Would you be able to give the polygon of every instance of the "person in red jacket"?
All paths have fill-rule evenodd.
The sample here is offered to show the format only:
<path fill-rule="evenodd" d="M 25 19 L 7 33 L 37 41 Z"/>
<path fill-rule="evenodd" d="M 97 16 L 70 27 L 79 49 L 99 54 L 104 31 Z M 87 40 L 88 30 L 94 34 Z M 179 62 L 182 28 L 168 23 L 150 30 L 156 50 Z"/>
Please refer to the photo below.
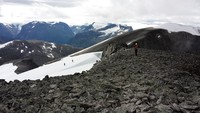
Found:
<path fill-rule="evenodd" d="M 138 47 L 139 49 L 138 43 L 135 43 L 134 45 L 135 53 L 136 57 L 138 54 Z"/>

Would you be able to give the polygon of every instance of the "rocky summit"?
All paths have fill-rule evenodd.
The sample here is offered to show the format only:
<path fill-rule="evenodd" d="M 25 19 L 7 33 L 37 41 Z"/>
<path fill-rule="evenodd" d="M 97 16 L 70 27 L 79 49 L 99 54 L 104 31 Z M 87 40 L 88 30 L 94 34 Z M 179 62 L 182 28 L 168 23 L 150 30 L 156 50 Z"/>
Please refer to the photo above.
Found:
<path fill-rule="evenodd" d="M 32 80 L 26 80 L 21 82 L 17 80 L 8 83 L 2 79 L 0 82 L 0 113 L 200 113 L 200 56 L 198 55 L 183 53 L 176 53 L 157 50 L 139 49 L 139 55 L 135 57 L 133 48 L 126 49 L 122 48 L 109 56 L 102 58 L 102 61 L 96 63 L 92 69 L 86 72 L 78 73 L 70 76 L 52 77 L 47 76 L 42 80 L 30 81 Z"/>

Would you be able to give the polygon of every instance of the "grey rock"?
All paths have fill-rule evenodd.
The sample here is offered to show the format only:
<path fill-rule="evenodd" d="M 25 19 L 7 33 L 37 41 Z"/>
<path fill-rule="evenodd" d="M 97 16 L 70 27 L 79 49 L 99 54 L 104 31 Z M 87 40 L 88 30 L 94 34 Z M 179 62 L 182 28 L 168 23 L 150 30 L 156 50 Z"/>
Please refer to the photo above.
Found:
<path fill-rule="evenodd" d="M 141 92 L 137 92 L 134 96 L 137 98 L 149 97 L 148 96 L 148 94 Z"/>
<path fill-rule="evenodd" d="M 161 113 L 172 113 L 173 110 L 169 107 L 171 106 L 160 104 L 154 107 L 157 108 L 160 112 Z"/>
<path fill-rule="evenodd" d="M 163 96 L 162 94 L 156 102 L 156 104 L 160 104 L 162 100 Z"/>
<path fill-rule="evenodd" d="M 147 112 L 151 107 L 150 106 L 146 104 L 143 104 L 138 106 L 142 113 L 143 112 Z"/>
<path fill-rule="evenodd" d="M 171 107 L 174 111 L 180 111 L 180 107 L 175 103 L 173 103 Z"/>
<path fill-rule="evenodd" d="M 200 97 L 200 96 L 193 96 L 192 101 L 196 104 L 198 104 L 198 102 L 200 106 Z"/>
<path fill-rule="evenodd" d="M 149 98 L 151 100 L 155 100 L 157 98 L 153 95 L 150 95 Z"/>
<path fill-rule="evenodd" d="M 134 103 L 130 103 L 128 104 L 124 104 L 119 107 L 118 106 L 115 110 L 116 113 L 128 113 L 126 112 L 131 113 L 135 112 L 137 107 L 136 106 Z"/>
<path fill-rule="evenodd" d="M 53 89 L 48 91 L 50 92 L 48 93 L 52 93 L 56 90 Z"/>
<path fill-rule="evenodd" d="M 180 108 L 183 113 L 191 113 L 191 112 L 183 108 Z"/>
<path fill-rule="evenodd" d="M 57 86 L 56 84 L 52 84 L 51 83 L 50 88 L 54 89 L 58 87 Z"/>
<path fill-rule="evenodd" d="M 109 113 L 109 110 L 108 109 L 104 109 L 99 113 Z"/>
<path fill-rule="evenodd" d="M 56 104 L 61 106 L 62 104 L 62 103 L 57 97 L 54 101 Z"/>
<path fill-rule="evenodd" d="M 61 108 L 63 110 L 67 112 L 68 113 L 73 113 L 74 111 L 74 109 L 73 109 L 69 106 L 67 104 L 63 104 Z"/>
<path fill-rule="evenodd" d="M 73 111 L 76 113 L 83 113 L 85 111 L 84 108 L 80 107 L 81 106 L 76 106 L 76 109 Z"/>
<path fill-rule="evenodd" d="M 61 96 L 62 94 L 63 93 L 59 91 L 55 91 L 55 94 L 52 96 L 55 98 L 57 98 Z"/>
<path fill-rule="evenodd" d="M 33 84 L 29 87 L 33 88 L 36 87 L 36 84 Z"/>
<path fill-rule="evenodd" d="M 190 105 L 185 102 L 183 103 L 182 104 L 181 102 L 180 107 L 188 110 L 195 110 L 200 108 L 198 105 Z"/>
<path fill-rule="evenodd" d="M 4 105 L 0 104 L 0 113 L 9 113 L 10 112 L 8 108 Z"/>
<path fill-rule="evenodd" d="M 142 102 L 143 101 L 139 100 L 136 102 L 136 105 L 140 105 Z"/>

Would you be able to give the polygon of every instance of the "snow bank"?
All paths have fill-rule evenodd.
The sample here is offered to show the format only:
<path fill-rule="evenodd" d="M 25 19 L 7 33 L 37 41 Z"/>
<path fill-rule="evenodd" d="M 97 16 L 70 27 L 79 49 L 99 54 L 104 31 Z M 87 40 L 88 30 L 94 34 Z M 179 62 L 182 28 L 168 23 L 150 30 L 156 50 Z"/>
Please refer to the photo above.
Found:
<path fill-rule="evenodd" d="M 30 80 L 43 79 L 46 75 L 53 76 L 59 76 L 73 74 L 77 72 L 80 72 L 85 71 L 91 69 L 96 61 L 99 61 L 101 57 L 102 53 L 103 52 L 95 52 L 91 53 L 83 54 L 82 55 L 71 57 L 66 57 L 62 59 L 59 61 L 49 64 L 48 64 L 32 70 L 20 74 L 16 74 L 14 71 L 18 68 L 17 67 L 12 65 L 13 64 L 8 64 L 0 66 L 0 72 L 1 74 L 0 79 L 4 79 L 7 81 L 11 81 L 16 80 L 16 79 L 21 81 L 29 79 Z"/>
<path fill-rule="evenodd" d="M 11 42 L 8 42 L 4 44 L 0 44 L 0 49 L 5 47 L 10 44 L 14 42 L 13 41 L 9 41 Z"/>

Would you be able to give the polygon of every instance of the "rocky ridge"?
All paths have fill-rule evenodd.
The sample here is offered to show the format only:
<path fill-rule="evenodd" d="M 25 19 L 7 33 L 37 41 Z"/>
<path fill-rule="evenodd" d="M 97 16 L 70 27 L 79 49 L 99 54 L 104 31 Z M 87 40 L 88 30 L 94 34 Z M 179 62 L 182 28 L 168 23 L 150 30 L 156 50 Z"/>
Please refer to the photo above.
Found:
<path fill-rule="evenodd" d="M 157 113 L 200 113 L 200 56 L 191 54 L 179 53 L 175 53 L 155 50 L 139 49 L 139 56 L 135 56 L 133 49 L 127 49 L 123 48 L 113 53 L 108 57 L 103 58 L 102 61 L 96 63 L 90 71 L 74 74 L 73 76 L 51 77 L 46 76 L 43 80 L 38 80 L 34 81 L 26 80 L 22 82 L 17 81 L 10 82 L 8 83 L 3 80 L 0 81 L 0 113 L 23 113 L 21 112 L 30 113 L 84 113 Z"/>

